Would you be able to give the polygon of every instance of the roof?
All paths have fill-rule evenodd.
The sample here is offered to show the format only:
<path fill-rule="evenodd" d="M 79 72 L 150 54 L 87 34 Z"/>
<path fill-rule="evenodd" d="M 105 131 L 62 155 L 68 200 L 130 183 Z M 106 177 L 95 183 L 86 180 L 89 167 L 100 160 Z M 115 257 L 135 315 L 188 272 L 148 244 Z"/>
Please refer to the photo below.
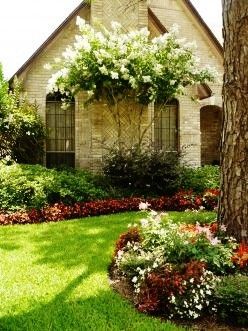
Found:
<path fill-rule="evenodd" d="M 32 55 L 18 70 L 10 79 L 10 82 L 13 81 L 13 80 L 15 76 L 19 76 L 32 62 L 49 44 L 50 42 L 56 38 L 56 37 L 71 20 L 79 13 L 81 9 L 88 6 L 87 2 L 85 1 L 81 2 L 70 14 L 58 27 L 45 41 Z"/>
<path fill-rule="evenodd" d="M 193 5 L 190 0 L 183 0 L 186 6 L 196 19 L 197 20 L 199 24 L 203 29 L 205 31 L 209 38 L 213 43 L 219 52 L 223 55 L 223 48 L 221 44 L 208 26 L 203 19 L 199 13 Z"/>
<path fill-rule="evenodd" d="M 47 39 L 33 54 L 18 70 L 10 79 L 10 83 L 13 80 L 15 76 L 20 76 L 24 70 L 28 67 L 37 56 L 42 53 L 43 50 L 48 46 L 50 42 L 56 38 L 56 37 L 63 29 L 67 24 L 72 19 L 85 7 L 89 6 L 86 1 L 82 1 L 82 3 L 78 5 L 75 9 L 61 24 Z M 213 33 L 207 25 L 202 18 L 199 13 L 193 5 L 190 0 L 183 0 L 186 6 L 196 19 L 200 25 L 206 33 L 215 46 L 219 52 L 223 55 L 223 48 L 222 46 Z M 153 21 L 161 33 L 165 33 L 168 31 L 165 27 L 150 8 L 148 8 L 148 12 L 149 16 Z"/>

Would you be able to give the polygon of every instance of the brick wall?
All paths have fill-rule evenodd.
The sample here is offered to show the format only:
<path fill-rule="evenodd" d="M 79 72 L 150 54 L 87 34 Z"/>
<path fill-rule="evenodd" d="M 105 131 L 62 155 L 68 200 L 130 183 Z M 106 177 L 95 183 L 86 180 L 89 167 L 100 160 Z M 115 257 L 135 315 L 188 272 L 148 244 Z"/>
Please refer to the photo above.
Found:
<path fill-rule="evenodd" d="M 223 66 L 223 60 L 222 56 L 216 48 L 213 42 L 209 38 L 205 31 L 200 27 L 196 19 L 185 5 L 183 0 L 150 0 L 150 6 L 152 10 L 156 15 L 162 24 L 168 29 L 175 23 L 179 25 L 180 38 L 186 38 L 187 41 L 196 41 L 197 47 L 197 53 L 203 65 L 209 65 L 215 67 L 220 75 L 219 80 L 215 83 L 209 85 L 215 96 L 215 103 L 221 105 Z M 202 104 L 200 103 L 193 102 L 187 97 L 179 98 L 180 110 L 179 129 L 180 145 L 185 151 L 185 159 L 186 163 L 195 166 L 201 165 L 201 143 L 200 120 L 200 111 Z M 191 89 L 188 94 L 195 95 L 194 91 Z M 208 139 L 215 139 L 211 134 Z M 207 101 L 203 104 L 207 105 Z"/>

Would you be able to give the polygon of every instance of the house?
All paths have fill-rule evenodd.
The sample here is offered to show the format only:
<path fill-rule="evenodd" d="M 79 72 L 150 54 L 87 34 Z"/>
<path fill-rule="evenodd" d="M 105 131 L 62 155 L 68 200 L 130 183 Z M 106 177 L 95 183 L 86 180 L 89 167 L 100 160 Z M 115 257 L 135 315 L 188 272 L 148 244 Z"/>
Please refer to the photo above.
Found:
<path fill-rule="evenodd" d="M 152 37 L 165 33 L 175 22 L 179 25 L 182 38 L 196 41 L 198 47 L 197 51 L 203 65 L 207 64 L 216 68 L 219 73 L 223 74 L 223 51 L 221 46 L 189 0 L 141 0 L 133 4 L 134 0 L 94 0 L 91 5 L 83 1 L 66 19 L 16 73 L 17 77 L 23 80 L 25 89 L 31 101 L 36 101 L 39 106 L 39 111 L 48 129 L 48 135 L 46 143 L 46 162 L 47 166 L 62 164 L 83 168 L 96 169 L 100 167 L 102 158 L 106 151 L 103 142 L 109 139 L 111 129 L 110 120 L 104 106 L 100 103 L 84 107 L 84 93 L 77 95 L 66 112 L 61 109 L 61 103 L 57 96 L 46 95 L 46 86 L 51 73 L 43 68 L 46 63 L 53 62 L 54 58 L 59 57 L 68 45 L 74 43 L 74 36 L 78 33 L 76 25 L 76 17 L 80 16 L 94 26 L 100 22 L 109 28 L 111 21 L 118 21 L 128 30 L 144 27 L 148 27 Z M 192 101 L 189 97 L 183 96 L 168 106 L 167 110 L 154 124 L 149 133 L 151 137 L 160 147 L 172 149 L 185 148 L 184 160 L 189 164 L 195 166 L 218 163 L 219 154 L 220 129 L 222 100 L 221 95 L 222 87 L 220 81 L 210 85 L 202 85 L 192 88 L 191 93 L 199 98 L 198 102 Z M 154 105 L 150 105 L 147 110 L 147 114 L 154 111 Z"/>

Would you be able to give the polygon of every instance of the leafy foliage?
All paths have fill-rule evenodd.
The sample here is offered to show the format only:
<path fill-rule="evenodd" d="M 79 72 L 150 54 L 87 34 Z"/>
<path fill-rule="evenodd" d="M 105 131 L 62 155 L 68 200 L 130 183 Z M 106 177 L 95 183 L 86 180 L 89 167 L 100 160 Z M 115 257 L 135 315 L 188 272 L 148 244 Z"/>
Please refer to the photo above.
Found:
<path fill-rule="evenodd" d="M 78 16 L 77 21 L 80 34 L 76 36 L 76 42 L 67 48 L 58 66 L 63 68 L 50 78 L 49 87 L 51 91 L 57 90 L 66 91 L 70 90 L 74 93 L 80 90 L 90 91 L 93 99 L 106 95 L 114 101 L 116 97 L 120 98 L 132 90 L 132 95 L 136 95 L 139 102 L 147 104 L 156 100 L 166 100 L 183 92 L 185 87 L 198 82 L 213 81 L 214 75 L 208 67 L 204 68 L 197 64 L 198 60 L 194 54 L 194 44 L 177 39 L 177 30 L 176 26 L 170 32 L 151 40 L 149 36 L 149 32 L 146 28 L 128 33 L 123 33 L 121 25 L 115 22 L 111 23 L 113 28 L 109 31 L 104 27 L 100 33 L 96 31 L 82 19 Z"/>
<path fill-rule="evenodd" d="M 78 202 L 98 199 L 106 197 L 106 193 L 101 189 L 94 186 L 91 176 L 89 173 L 81 171 L 58 171 L 54 169 L 48 169 L 38 165 L 21 165 L 15 164 L 10 166 L 0 165 L 0 176 L 1 180 L 0 193 L 0 209 L 13 210 L 31 208 L 40 208 L 47 204 L 58 202 L 62 202 L 68 204 Z"/>
<path fill-rule="evenodd" d="M 225 235 L 226 228 L 222 225 L 215 223 L 208 225 L 176 223 L 169 219 L 167 214 L 159 214 L 151 209 L 145 218 L 140 220 L 140 226 L 135 224 L 135 234 L 138 228 L 138 240 L 128 240 L 130 230 L 126 233 L 117 241 L 114 259 L 114 264 L 118 274 L 125 278 L 132 285 L 133 299 L 140 311 L 159 314 L 164 314 L 169 318 L 195 319 L 207 313 L 215 311 L 219 307 L 213 298 L 213 293 L 220 279 L 227 274 L 238 272 L 243 265 L 237 265 L 236 255 L 241 252 L 234 239 Z M 149 202 L 139 204 L 140 209 L 146 210 L 150 206 Z M 126 241 L 126 245 L 121 244 Z M 242 248 L 242 252 L 247 250 Z"/>
<path fill-rule="evenodd" d="M 116 22 L 112 22 L 112 29 L 101 28 L 102 31 L 97 31 L 78 16 L 76 23 L 79 29 L 79 34 L 75 36 L 75 43 L 66 49 L 61 58 L 57 58 L 52 65 L 46 64 L 48 69 L 52 67 L 58 70 L 51 77 L 48 84 L 48 91 L 52 93 L 59 90 L 63 93 L 74 95 L 81 90 L 87 91 L 89 95 L 85 103 L 102 100 L 112 116 L 116 139 L 119 148 L 124 145 L 133 146 L 133 141 L 140 145 L 144 142 L 146 134 L 155 118 L 148 120 L 144 124 L 145 106 L 157 100 L 162 106 L 175 97 L 185 93 L 186 87 L 196 84 L 214 80 L 216 74 L 210 68 L 199 65 L 199 59 L 194 55 L 195 43 L 186 43 L 180 39 L 176 27 L 172 28 L 170 32 L 158 37 L 151 39 L 147 28 L 124 33 L 121 25 Z M 135 124 L 135 129 L 129 130 L 131 143 L 126 139 L 123 133 L 126 129 L 121 109 L 124 104 L 127 108 L 128 116 L 136 114 L 137 119 L 129 121 Z"/>
<path fill-rule="evenodd" d="M 195 168 L 187 167 L 183 167 L 181 170 L 181 188 L 186 190 L 190 190 L 191 188 L 194 192 L 198 193 L 201 193 L 208 189 L 214 189 L 219 188 L 220 184 L 220 171 L 218 166 L 206 166 L 202 167 Z"/>
<path fill-rule="evenodd" d="M 45 132 L 43 124 L 38 114 L 38 110 L 37 105 L 29 102 L 26 95 L 23 93 L 21 85 L 17 80 L 15 80 L 12 92 L 8 92 L 8 84 L 4 80 L 0 69 L 0 159 L 11 159 L 20 163 L 40 163 L 43 155 L 43 147 Z"/>
<path fill-rule="evenodd" d="M 137 146 L 131 149 L 114 149 L 105 157 L 103 168 L 103 172 L 113 185 L 118 187 L 140 195 L 164 195 L 168 194 L 170 195 L 178 191 L 180 184 L 180 166 L 179 162 L 180 158 L 178 153 L 174 152 L 166 152 L 161 150 L 157 151 L 152 148 L 145 147 L 141 149 Z"/>
<path fill-rule="evenodd" d="M 234 275 L 230 276 L 225 276 L 222 280 L 217 286 L 215 290 L 213 300 L 216 304 L 218 312 L 218 317 L 223 320 L 230 323 L 230 322 L 239 326 L 248 327 L 248 276 L 242 275 Z"/>

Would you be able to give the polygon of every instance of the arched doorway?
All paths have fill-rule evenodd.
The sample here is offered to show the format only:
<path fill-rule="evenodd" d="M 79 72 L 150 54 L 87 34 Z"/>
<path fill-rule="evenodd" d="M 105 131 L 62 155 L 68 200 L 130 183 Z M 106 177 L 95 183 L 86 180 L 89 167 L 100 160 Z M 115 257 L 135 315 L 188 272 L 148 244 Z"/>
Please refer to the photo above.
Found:
<path fill-rule="evenodd" d="M 201 165 L 215 165 L 219 164 L 220 156 L 220 148 L 221 126 L 221 108 L 217 106 L 208 105 L 201 108 L 200 113 L 200 118 L 201 140 Z"/>

